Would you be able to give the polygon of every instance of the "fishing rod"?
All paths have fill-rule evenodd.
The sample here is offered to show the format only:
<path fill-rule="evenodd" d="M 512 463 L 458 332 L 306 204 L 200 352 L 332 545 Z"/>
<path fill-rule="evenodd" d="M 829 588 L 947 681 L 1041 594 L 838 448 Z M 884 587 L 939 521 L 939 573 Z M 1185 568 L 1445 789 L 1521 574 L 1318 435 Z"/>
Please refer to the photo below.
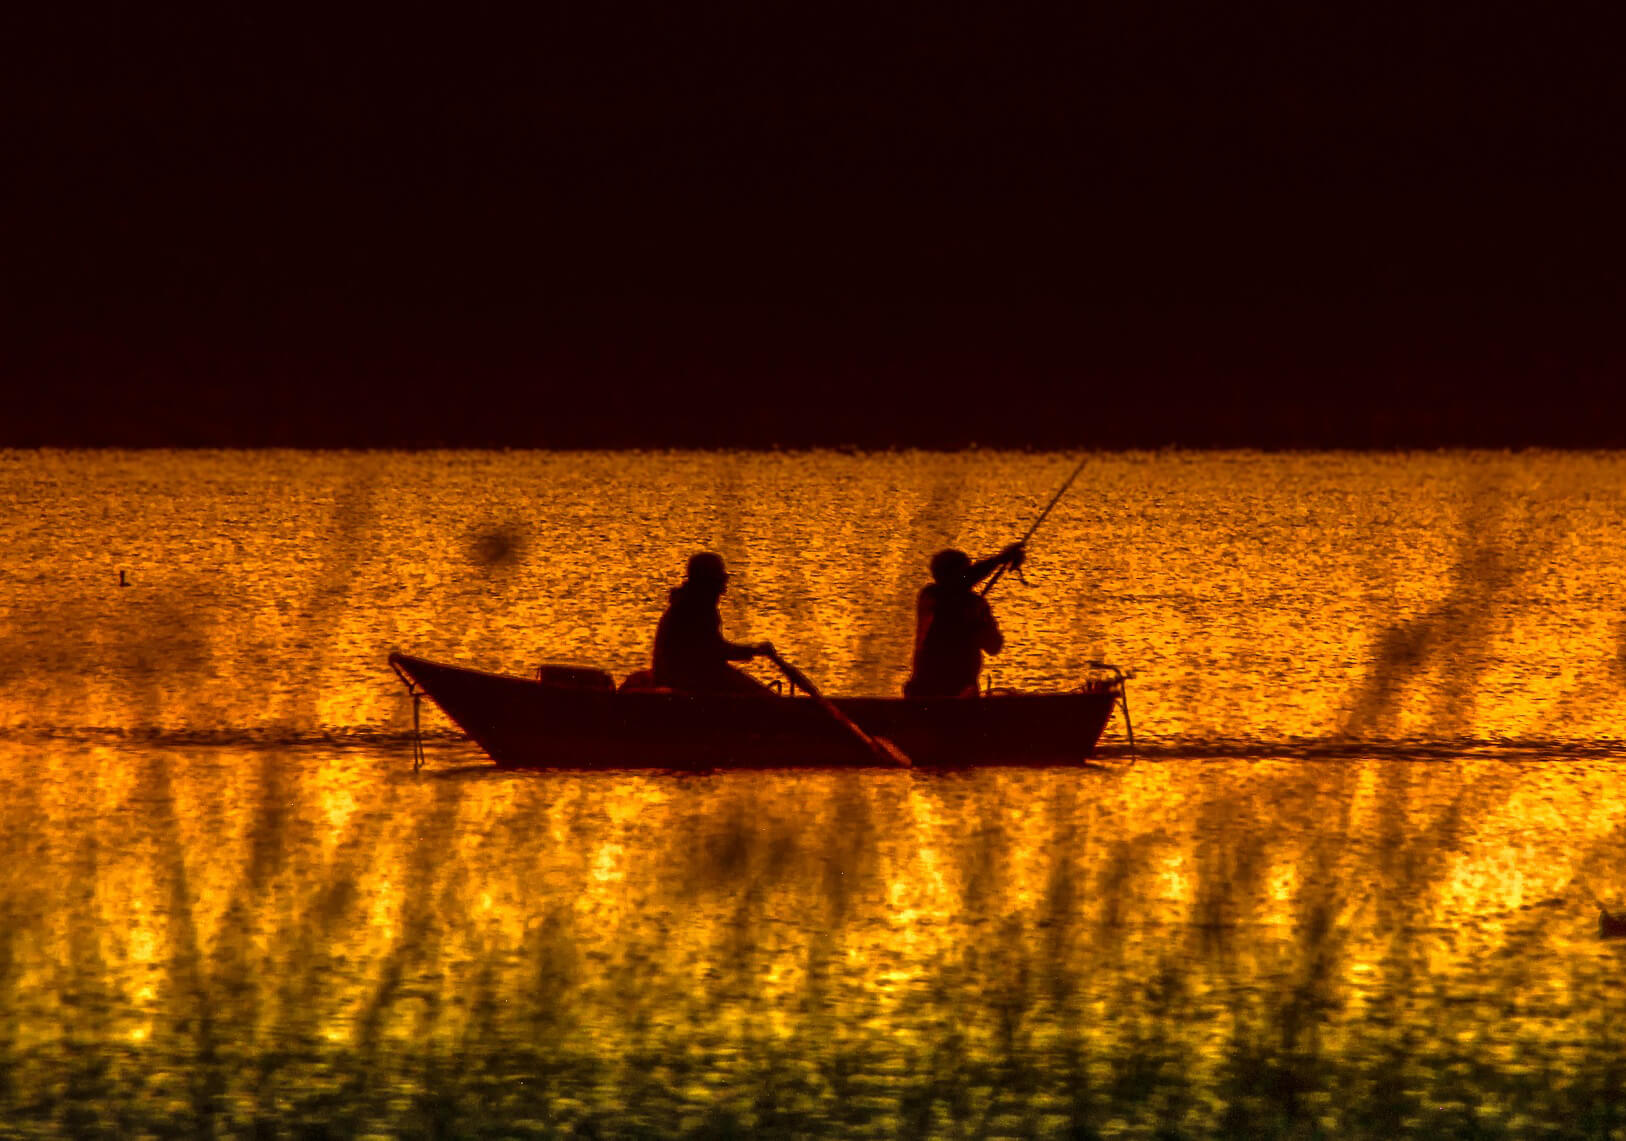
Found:
<path fill-rule="evenodd" d="M 1090 457 L 1087 452 L 1039 515 L 1016 546 L 1024 546 L 1029 541 L 1084 468 Z M 1006 563 L 1001 565 L 983 586 L 981 594 L 986 597 L 1010 564 Z"/>
<path fill-rule="evenodd" d="M 1138 761 L 1132 722 L 1130 718 L 1127 694 L 1127 679 L 1130 675 L 1117 667 L 1103 661 L 1089 661 L 1090 668 L 1113 674 L 1114 701 L 1122 711 L 1131 754 L 1131 767 Z M 1033 536 L 1082 471 L 1090 456 L 1086 452 L 1017 545 L 1024 546 Z M 1010 564 L 1003 563 L 982 588 L 981 595 L 986 596 Z M 1626 915 L 1620 918 L 1620 934 L 1626 934 Z M 1600 918 L 1600 932 L 1608 921 L 1608 913 L 1604 910 L 1604 918 Z"/>

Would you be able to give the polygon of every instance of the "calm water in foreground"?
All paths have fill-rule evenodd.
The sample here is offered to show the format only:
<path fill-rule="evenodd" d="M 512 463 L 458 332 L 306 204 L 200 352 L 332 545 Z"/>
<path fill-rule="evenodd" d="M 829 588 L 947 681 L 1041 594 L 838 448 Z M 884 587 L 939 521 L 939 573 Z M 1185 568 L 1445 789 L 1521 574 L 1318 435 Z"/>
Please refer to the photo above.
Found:
<path fill-rule="evenodd" d="M 723 612 L 731 635 L 773 640 L 831 693 L 895 692 L 907 671 L 912 599 L 930 552 L 950 542 L 984 554 L 1019 534 L 1071 466 L 1058 454 L 0 454 L 0 1134 L 644 1135 L 838 1132 L 882 1136 L 1626 1136 L 1626 942 L 1598 938 L 1598 908 L 1626 895 L 1626 798 L 1620 761 L 1626 688 L 1626 458 L 1609 455 L 1121 455 L 1095 457 L 1034 544 L 1027 585 L 1007 580 L 994 596 L 1010 645 L 995 684 L 1036 689 L 1076 685 L 1094 657 L 1133 667 L 1138 762 L 1114 722 L 1094 769 L 913 773 L 499 774 L 429 711 L 426 770 L 412 773 L 409 700 L 384 661 L 392 648 L 520 674 L 547 660 L 633 670 L 686 554 L 715 547 L 736 572 Z"/>

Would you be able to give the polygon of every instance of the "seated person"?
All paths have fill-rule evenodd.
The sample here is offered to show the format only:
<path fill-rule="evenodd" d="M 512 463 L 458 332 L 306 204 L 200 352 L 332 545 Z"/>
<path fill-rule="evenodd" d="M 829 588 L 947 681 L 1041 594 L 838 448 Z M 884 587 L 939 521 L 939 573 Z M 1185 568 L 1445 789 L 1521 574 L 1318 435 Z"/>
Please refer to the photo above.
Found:
<path fill-rule="evenodd" d="M 986 600 L 975 591 L 975 586 L 1000 566 L 1020 567 L 1024 554 L 1021 544 L 1014 544 L 974 565 L 965 553 L 951 548 L 934 555 L 930 564 L 934 581 L 921 589 L 917 598 L 917 620 L 912 673 L 904 687 L 905 697 L 977 697 L 983 653 L 998 654 L 1005 641 Z"/>
<path fill-rule="evenodd" d="M 653 653 L 653 684 L 692 694 L 772 695 L 772 691 L 728 663 L 773 654 L 771 642 L 748 644 L 728 642 L 722 635 L 718 603 L 727 588 L 728 576 L 721 557 L 705 551 L 689 558 L 686 581 L 671 591 L 669 604 L 657 627 Z"/>

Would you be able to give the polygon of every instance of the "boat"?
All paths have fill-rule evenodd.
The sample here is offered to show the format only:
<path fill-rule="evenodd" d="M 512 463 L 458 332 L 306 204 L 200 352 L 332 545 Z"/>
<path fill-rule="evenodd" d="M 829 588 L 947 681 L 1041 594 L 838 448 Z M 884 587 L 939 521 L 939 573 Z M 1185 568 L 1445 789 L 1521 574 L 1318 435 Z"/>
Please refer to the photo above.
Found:
<path fill-rule="evenodd" d="M 388 660 L 414 697 L 427 696 L 499 766 L 511 768 L 709 770 L 732 768 L 875 766 L 884 761 L 813 696 L 791 694 L 768 697 L 693 695 L 652 688 L 617 687 L 609 674 L 597 669 L 544 665 L 531 677 L 495 674 L 394 652 Z M 1033 694 L 998 691 L 977 698 L 838 697 L 832 703 L 868 734 L 894 743 L 920 767 L 955 769 L 983 765 L 1082 764 L 1091 755 L 1116 706 L 1127 710 L 1122 671 L 1094 662 L 1099 672 L 1071 692 Z"/>

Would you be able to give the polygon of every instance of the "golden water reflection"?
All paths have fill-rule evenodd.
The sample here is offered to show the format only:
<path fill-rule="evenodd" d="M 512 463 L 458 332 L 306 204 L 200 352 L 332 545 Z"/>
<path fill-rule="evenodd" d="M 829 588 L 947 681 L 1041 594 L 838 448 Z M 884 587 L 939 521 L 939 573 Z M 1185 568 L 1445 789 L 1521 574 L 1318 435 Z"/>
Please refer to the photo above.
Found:
<path fill-rule="evenodd" d="M 969 775 L 746 773 L 699 778 L 599 775 L 511 776 L 464 766 L 414 778 L 399 751 L 122 750 L 43 745 L 5 751 L 9 804 L 0 898 L 6 930 L 0 990 L 5 1118 L 40 1128 L 154 1128 L 165 1120 L 230 1131 L 324 1120 L 344 1132 L 637 1127 L 666 1132 L 718 1127 L 974 1133 L 1108 1127 L 1207 1134 L 1225 1129 L 1377 1131 L 1376 1112 L 1458 1133 L 1458 1100 L 1500 1131 L 1562 1111 L 1610 1074 L 1621 955 L 1598 937 L 1592 897 L 1626 884 L 1625 799 L 1610 763 L 1168 760 L 1089 771 L 985 771 Z"/>

